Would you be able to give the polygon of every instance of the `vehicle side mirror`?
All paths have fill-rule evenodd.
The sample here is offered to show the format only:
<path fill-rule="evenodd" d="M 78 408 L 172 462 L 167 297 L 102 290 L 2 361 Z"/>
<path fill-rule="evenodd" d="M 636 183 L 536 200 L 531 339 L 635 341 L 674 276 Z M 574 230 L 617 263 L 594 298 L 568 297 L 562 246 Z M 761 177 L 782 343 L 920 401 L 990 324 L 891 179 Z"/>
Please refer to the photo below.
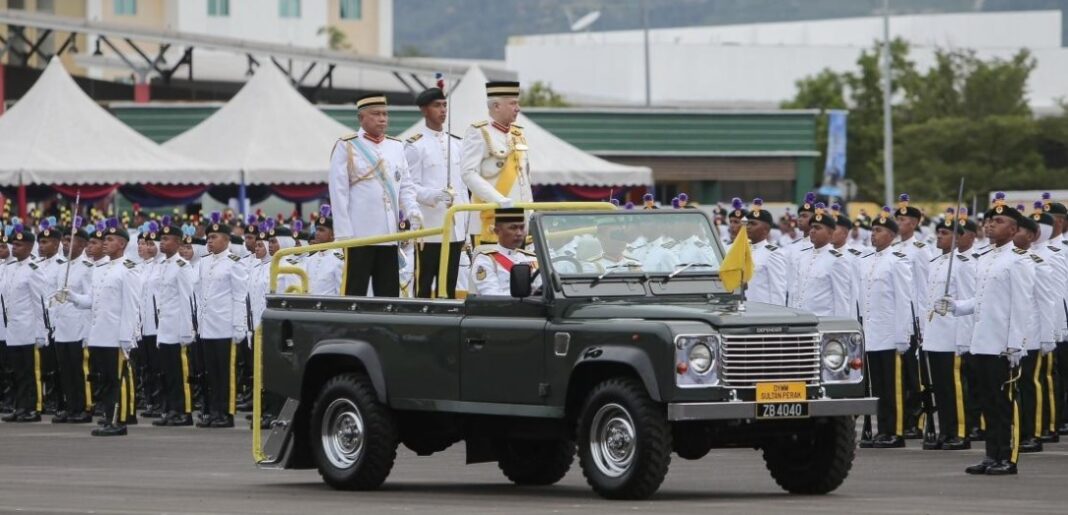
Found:
<path fill-rule="evenodd" d="M 510 271 L 510 295 L 514 298 L 525 298 L 531 296 L 532 292 L 532 267 L 528 264 L 514 264 Z"/>

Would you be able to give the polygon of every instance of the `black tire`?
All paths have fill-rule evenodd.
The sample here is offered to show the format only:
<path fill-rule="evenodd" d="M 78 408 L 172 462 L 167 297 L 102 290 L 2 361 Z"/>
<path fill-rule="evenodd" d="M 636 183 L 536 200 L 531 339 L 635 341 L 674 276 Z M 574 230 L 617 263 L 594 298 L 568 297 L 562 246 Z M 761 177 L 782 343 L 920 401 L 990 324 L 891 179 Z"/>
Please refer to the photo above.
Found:
<path fill-rule="evenodd" d="M 796 441 L 780 441 L 763 446 L 763 458 L 772 477 L 781 488 L 793 494 L 812 495 L 822 495 L 832 492 L 842 484 L 850 472 L 855 453 L 856 441 L 855 420 L 852 416 L 830 418 L 824 421 L 813 421 L 811 431 L 800 432 Z"/>
<path fill-rule="evenodd" d="M 351 373 L 337 376 L 329 380 L 322 388 L 315 402 L 309 433 L 310 443 L 319 472 L 324 481 L 334 488 L 344 490 L 369 490 L 378 488 L 389 475 L 395 460 L 398 441 L 396 425 L 390 410 L 378 401 L 368 378 L 361 374 Z"/>
<path fill-rule="evenodd" d="M 576 441 L 578 445 L 580 464 L 588 484 L 601 496 L 610 499 L 644 499 L 656 492 L 667 474 L 672 450 L 672 435 L 662 407 L 650 399 L 641 382 L 631 378 L 613 378 L 598 384 L 589 394 L 581 410 Z"/>
<path fill-rule="evenodd" d="M 508 440 L 497 464 L 506 477 L 515 484 L 523 486 L 542 486 L 555 484 L 564 477 L 571 467 L 575 453 L 575 444 L 567 440 Z"/>

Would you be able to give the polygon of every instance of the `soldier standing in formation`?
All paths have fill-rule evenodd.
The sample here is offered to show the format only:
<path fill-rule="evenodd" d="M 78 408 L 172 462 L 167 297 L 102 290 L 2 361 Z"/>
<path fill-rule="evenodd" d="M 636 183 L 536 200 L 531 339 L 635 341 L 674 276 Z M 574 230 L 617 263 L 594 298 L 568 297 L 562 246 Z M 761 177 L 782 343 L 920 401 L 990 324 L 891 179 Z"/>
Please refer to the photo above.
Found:
<path fill-rule="evenodd" d="M 154 284 L 154 301 L 158 314 L 157 344 L 162 386 L 161 391 L 161 417 L 153 422 L 153 426 L 192 426 L 192 398 L 189 378 L 191 370 L 188 349 L 194 338 L 192 303 L 194 279 L 192 266 L 178 254 L 183 232 L 179 226 L 165 222 L 159 231 L 159 248 L 161 257 L 148 280 Z"/>
<path fill-rule="evenodd" d="M 809 234 L 811 246 L 799 252 L 794 259 L 794 267 L 790 275 L 794 278 L 790 286 L 788 301 L 790 307 L 807 311 L 821 316 L 855 317 L 855 306 L 850 303 L 853 296 L 853 279 L 849 264 L 840 253 L 832 248 L 831 241 L 837 222 L 833 216 L 825 212 L 826 206 L 822 203 L 816 203 L 809 224 Z"/>
<path fill-rule="evenodd" d="M 44 299 L 47 295 L 47 279 L 42 268 L 34 263 L 32 252 L 36 238 L 33 232 L 17 224 L 8 238 L 11 245 L 11 253 L 14 259 L 5 265 L 5 281 L 2 293 L 4 322 L 7 328 L 7 358 L 10 363 L 14 393 L 14 412 L 3 417 L 4 422 L 40 422 L 43 408 L 43 394 L 40 381 L 41 367 L 40 349 L 47 344 L 48 335 L 44 322 Z"/>
<path fill-rule="evenodd" d="M 777 305 L 786 305 L 787 259 L 784 250 L 769 242 L 768 238 L 774 222 L 771 212 L 763 209 L 763 199 L 755 198 L 747 218 L 747 234 L 752 246 L 752 253 L 754 264 L 753 278 L 745 290 L 746 300 Z"/>
<path fill-rule="evenodd" d="M 55 326 L 54 347 L 58 363 L 58 369 L 65 410 L 57 412 L 51 423 L 87 423 L 92 421 L 92 415 L 89 409 L 92 405 L 92 392 L 85 373 L 88 361 L 88 351 L 82 347 L 91 323 L 90 309 L 77 307 L 74 303 L 55 303 L 52 309 L 50 319 Z M 56 291 L 68 288 L 81 294 L 88 294 L 92 288 L 92 272 L 95 264 L 83 253 L 90 237 L 81 227 L 81 219 L 77 216 L 72 227 L 67 231 L 70 235 L 70 263 L 59 268 L 60 273 L 55 274 L 53 282 L 49 284 L 49 290 Z"/>
<path fill-rule="evenodd" d="M 917 239 L 917 229 L 923 217 L 922 211 L 909 205 L 910 197 L 907 193 L 899 196 L 899 205 L 894 217 L 899 228 L 899 239 L 894 245 L 895 251 L 905 255 L 910 264 L 912 272 L 911 308 L 910 308 L 912 335 L 910 339 L 909 350 L 903 355 L 905 400 L 905 438 L 910 439 L 922 438 L 923 434 L 918 427 L 919 416 L 922 411 L 919 362 L 918 357 L 920 343 L 923 338 L 923 328 L 926 323 L 929 307 L 926 303 L 926 290 L 928 283 L 928 271 L 930 256 L 925 243 Z"/>

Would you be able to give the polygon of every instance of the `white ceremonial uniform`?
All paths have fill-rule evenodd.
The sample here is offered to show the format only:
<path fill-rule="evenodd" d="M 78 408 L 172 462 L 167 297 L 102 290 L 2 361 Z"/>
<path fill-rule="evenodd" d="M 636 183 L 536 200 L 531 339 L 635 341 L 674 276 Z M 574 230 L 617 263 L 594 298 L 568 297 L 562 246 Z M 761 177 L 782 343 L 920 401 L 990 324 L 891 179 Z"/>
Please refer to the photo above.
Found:
<path fill-rule="evenodd" d="M 155 297 L 155 292 L 157 285 L 154 280 L 159 259 L 161 254 L 157 253 L 154 257 L 147 260 L 142 260 L 137 266 L 137 270 L 142 278 L 142 289 L 139 303 L 141 315 L 141 334 L 145 336 L 156 336 L 160 308 Z"/>
<path fill-rule="evenodd" d="M 678 250 L 680 246 L 679 242 L 669 237 L 660 237 L 649 244 L 649 249 L 641 261 L 644 271 L 656 273 L 670 273 L 676 271 L 679 262 Z"/>
<path fill-rule="evenodd" d="M 1058 246 L 1050 242 L 1045 242 L 1039 245 L 1033 245 L 1030 250 L 1037 255 L 1049 265 L 1051 272 L 1048 276 L 1040 277 L 1044 288 L 1049 290 L 1053 295 L 1054 341 L 1059 342 L 1068 340 L 1068 254 Z"/>
<path fill-rule="evenodd" d="M 330 251 L 320 251 L 309 256 L 304 260 L 303 265 L 308 275 L 309 285 L 309 294 L 314 295 L 322 295 L 335 296 L 340 295 L 340 290 L 344 266 L 344 254 L 340 249 Z"/>
<path fill-rule="evenodd" d="M 859 317 L 860 309 L 859 305 L 861 297 L 861 292 L 862 276 L 860 258 L 871 252 L 862 252 L 861 250 L 849 247 L 847 244 L 835 249 L 844 255 L 842 256 L 849 262 L 851 271 L 853 277 L 854 295 L 851 301 L 855 306 L 855 311 Z"/>
<path fill-rule="evenodd" d="M 244 339 L 247 332 L 246 312 L 247 276 L 248 271 L 237 256 L 227 251 L 211 254 L 201 259 L 200 282 L 198 293 L 198 328 L 201 339 L 230 339 L 236 342 Z"/>
<path fill-rule="evenodd" d="M 469 126 L 464 134 L 462 146 L 461 177 L 471 193 L 472 201 L 489 202 L 499 202 L 507 198 L 517 202 L 533 202 L 527 144 L 520 125 L 513 124 L 507 132 L 501 131 L 490 122 L 482 121 Z M 517 150 L 524 153 L 518 163 L 517 176 L 509 191 L 504 194 L 498 192 L 496 188 L 500 175 L 508 156 Z M 481 230 L 481 220 L 476 216 L 471 216 L 469 234 L 479 234 Z"/>
<path fill-rule="evenodd" d="M 910 294 L 913 301 L 914 315 L 918 321 L 921 333 L 927 322 L 927 314 L 932 306 L 927 305 L 926 290 L 928 283 L 928 265 L 931 257 L 925 243 L 917 240 L 917 233 L 907 240 L 900 241 L 892 245 L 893 250 L 906 255 L 912 269 L 912 287 Z M 906 311 L 907 317 L 912 315 L 911 311 Z"/>
<path fill-rule="evenodd" d="M 498 261 L 497 255 L 502 256 L 513 264 L 526 263 L 531 263 L 536 266 L 536 257 L 533 253 L 523 249 L 508 249 L 498 244 L 476 247 L 472 268 L 470 283 L 472 287 L 469 293 L 475 295 L 510 296 L 510 275 L 511 265 L 506 265 Z M 540 285 L 541 278 L 539 274 L 533 285 L 535 289 Z"/>
<path fill-rule="evenodd" d="M 701 239 L 694 235 L 681 242 L 678 254 L 679 264 L 682 265 L 692 264 L 691 269 L 698 268 L 703 268 L 698 265 L 705 265 L 709 267 L 717 266 L 718 262 L 715 252 L 711 244 Z"/>
<path fill-rule="evenodd" d="M 266 310 L 266 297 L 269 288 L 270 258 L 266 258 L 256 262 L 249 272 L 249 294 L 253 319 L 253 330 L 257 329 L 261 326 L 263 312 Z"/>
<path fill-rule="evenodd" d="M 975 315 L 970 350 L 971 354 L 1000 356 L 1009 348 L 1021 350 L 1027 346 L 1031 330 L 1030 325 L 1034 323 L 1033 306 L 1029 298 L 1033 294 L 1035 278 L 1033 269 L 1025 263 L 1030 260 L 1026 251 L 1017 248 L 1011 243 L 996 247 L 982 254 L 977 265 L 976 288 L 974 297 L 966 299 L 956 299 L 953 304 L 953 312 L 955 316 Z"/>
<path fill-rule="evenodd" d="M 860 289 L 860 313 L 863 319 L 863 328 L 865 335 L 865 350 L 869 352 L 895 350 L 900 346 L 907 345 L 911 334 L 911 321 L 906 317 L 901 316 L 902 312 L 908 312 L 911 300 L 911 268 L 905 256 L 889 248 L 871 253 L 859 258 L 862 285 Z"/>
<path fill-rule="evenodd" d="M 161 259 L 155 264 L 150 281 L 154 283 L 154 295 L 155 305 L 158 315 L 157 344 L 190 344 L 194 339 L 192 320 L 193 270 L 193 266 L 176 254 L 170 257 L 160 254 Z"/>
<path fill-rule="evenodd" d="M 42 267 L 34 263 L 35 258 L 31 256 L 19 261 L 14 259 L 5 265 L 5 281 L 3 290 L 0 294 L 3 300 L 4 316 L 7 322 L 7 346 L 11 347 L 44 344 L 48 335 L 44 320 L 44 303 L 50 294 L 48 290 L 48 280 Z"/>
<path fill-rule="evenodd" d="M 329 178 L 329 189 L 336 240 L 342 240 L 398 233 L 402 213 L 406 219 L 423 218 L 416 200 L 416 190 L 411 180 L 402 141 L 387 136 L 379 144 L 365 138 L 365 130 L 361 129 L 356 135 L 339 139 L 333 150 Z M 397 245 L 390 243 L 382 245 Z"/>
<path fill-rule="evenodd" d="M 1054 343 L 1057 330 L 1055 313 L 1054 309 L 1059 298 L 1045 281 L 1047 277 L 1052 277 L 1055 272 L 1051 263 L 1043 259 L 1033 252 L 1028 251 L 1026 255 L 1028 259 L 1024 261 L 1032 271 L 1035 278 L 1029 304 L 1034 320 L 1030 327 L 1030 336 L 1024 349 L 1028 351 L 1038 351 L 1042 343 Z"/>
<path fill-rule="evenodd" d="M 1 297 L 4 290 L 6 282 L 6 272 L 7 268 L 6 265 L 14 260 L 14 258 L 10 256 L 4 260 L 0 260 L 0 295 Z M 0 316 L 0 341 L 6 341 L 7 331 L 7 324 L 5 318 Z M 0 243 L 0 245 L 5 245 L 7 244 Z"/>
<path fill-rule="evenodd" d="M 424 217 L 424 226 L 428 228 L 443 227 L 445 213 L 450 206 L 446 203 L 439 203 L 435 197 L 451 187 L 453 196 L 452 205 L 460 205 L 469 203 L 468 188 L 461 176 L 462 146 L 460 138 L 442 131 L 435 131 L 427 127 L 424 120 L 418 127 L 418 132 L 406 141 L 405 153 L 417 199 Z M 468 213 L 457 213 L 453 218 L 453 227 L 450 241 L 463 241 L 467 234 Z M 425 238 L 427 242 L 440 243 L 441 239 L 438 235 Z M 451 156 L 451 176 L 447 163 Z"/>
<path fill-rule="evenodd" d="M 88 347 L 120 348 L 120 342 L 126 342 L 131 345 L 139 336 L 139 304 L 142 287 L 141 278 L 136 270 L 136 264 L 130 260 L 122 258 L 116 260 L 105 259 L 99 260 L 93 270 L 92 277 L 93 285 L 89 295 L 82 295 L 72 291 L 71 296 L 72 301 L 81 307 L 89 307 L 91 311 L 91 323 L 86 343 Z"/>
<path fill-rule="evenodd" d="M 753 258 L 754 268 L 753 276 L 745 291 L 746 300 L 754 302 L 760 302 L 777 305 L 786 305 L 787 265 L 787 257 L 784 249 L 771 244 L 765 240 L 752 244 L 751 254 Z"/>
<path fill-rule="evenodd" d="M 644 236 L 640 236 L 625 247 L 624 256 L 642 263 L 651 248 L 651 242 Z"/>
<path fill-rule="evenodd" d="M 843 258 L 842 254 L 828 245 L 821 248 L 812 248 L 799 254 L 793 272 L 794 278 L 789 289 L 789 306 L 823 316 L 855 317 L 856 311 L 851 302 L 854 296 L 853 276 L 848 263 Z"/>
<path fill-rule="evenodd" d="M 789 302 L 789 296 L 793 289 L 796 278 L 793 272 L 798 266 L 798 261 L 802 254 L 811 250 L 813 246 L 808 236 L 804 236 L 793 240 L 787 245 L 783 246 L 787 263 L 787 270 L 789 271 L 786 284 L 788 297 L 787 302 Z"/>
<path fill-rule="evenodd" d="M 65 266 L 66 260 L 62 257 L 61 253 L 58 252 L 49 258 L 40 257 L 36 262 L 41 269 L 45 278 L 45 289 L 46 293 L 44 298 L 47 317 L 45 321 L 49 334 L 53 341 L 57 341 L 54 337 L 55 325 L 56 323 L 52 316 L 55 312 L 49 306 L 49 293 L 54 291 L 53 286 L 56 282 L 57 276 L 61 276 L 65 270 Z M 62 281 L 62 277 L 58 280 Z"/>
<path fill-rule="evenodd" d="M 934 316 L 927 324 L 922 345 L 923 350 L 937 352 L 956 352 L 958 347 L 966 347 L 970 345 L 973 317 L 956 317 Z M 953 253 L 955 261 L 950 282 L 949 295 L 955 298 L 969 298 L 974 296 L 976 283 L 975 270 L 972 259 L 961 253 Z M 928 285 L 926 293 L 926 304 L 930 306 L 946 295 L 946 283 L 951 253 L 944 253 L 930 261 Z M 928 318 L 928 314 L 924 312 L 923 317 Z"/>
<path fill-rule="evenodd" d="M 573 271 L 569 270 L 561 272 L 568 273 L 593 273 L 616 272 L 641 271 L 642 268 L 640 263 L 632 259 L 625 257 L 614 259 L 601 254 L 583 261 L 582 264 L 583 269 L 579 271 Z"/>
<path fill-rule="evenodd" d="M 80 308 L 70 302 L 60 304 L 53 303 L 50 310 L 50 319 L 54 329 L 53 340 L 59 342 L 79 342 L 87 338 L 91 322 L 91 311 L 87 308 Z M 73 259 L 69 268 L 69 278 L 67 278 L 67 266 L 63 263 L 59 268 L 59 272 L 54 275 L 53 280 L 48 286 L 50 291 L 57 291 L 64 288 L 64 281 L 67 281 L 66 287 L 70 290 L 84 295 L 89 294 L 92 288 L 92 272 L 95 264 L 83 254 Z"/>

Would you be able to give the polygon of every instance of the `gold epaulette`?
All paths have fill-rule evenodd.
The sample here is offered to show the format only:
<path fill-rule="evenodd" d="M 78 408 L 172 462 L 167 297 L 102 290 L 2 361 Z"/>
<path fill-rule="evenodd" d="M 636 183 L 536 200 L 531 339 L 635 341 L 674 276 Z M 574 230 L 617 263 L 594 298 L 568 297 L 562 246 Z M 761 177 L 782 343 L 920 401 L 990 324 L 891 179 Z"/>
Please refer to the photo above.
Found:
<path fill-rule="evenodd" d="M 232 254 L 229 254 L 228 256 L 231 260 L 235 262 L 239 262 L 241 258 L 236 255 Z"/>
<path fill-rule="evenodd" d="M 1034 254 L 1030 254 L 1030 256 L 1035 263 L 1043 263 L 1044 261 L 1038 255 Z"/>
<path fill-rule="evenodd" d="M 479 254 L 488 254 L 486 255 L 494 254 L 498 252 L 493 245 L 479 245 L 474 248 L 472 252 Z"/>
<path fill-rule="evenodd" d="M 915 241 L 914 244 L 914 245 L 919 248 L 923 248 L 927 245 L 924 243 L 919 241 Z"/>
<path fill-rule="evenodd" d="M 136 263 L 128 259 L 123 262 L 124 266 L 129 269 L 133 269 L 136 267 Z"/>
<path fill-rule="evenodd" d="M 408 144 L 409 143 L 414 143 L 420 139 L 421 139 L 422 135 L 422 133 L 417 133 L 406 140 Z"/>
<path fill-rule="evenodd" d="M 489 122 L 485 120 L 477 122 L 476 122 L 471 125 L 476 128 L 481 128 L 486 126 L 490 123 Z"/>
<path fill-rule="evenodd" d="M 340 139 L 344 141 L 348 141 L 356 138 L 360 135 L 357 133 L 351 133 L 341 137 Z"/>
<path fill-rule="evenodd" d="M 1019 248 L 1014 248 L 1013 251 L 1018 254 L 1021 255 L 1027 254 L 1027 251 L 1023 249 Z"/>
<path fill-rule="evenodd" d="M 536 258 L 536 254 L 532 251 L 526 250 L 527 249 L 517 248 L 516 251 L 523 254 L 530 256 L 535 256 Z"/>

